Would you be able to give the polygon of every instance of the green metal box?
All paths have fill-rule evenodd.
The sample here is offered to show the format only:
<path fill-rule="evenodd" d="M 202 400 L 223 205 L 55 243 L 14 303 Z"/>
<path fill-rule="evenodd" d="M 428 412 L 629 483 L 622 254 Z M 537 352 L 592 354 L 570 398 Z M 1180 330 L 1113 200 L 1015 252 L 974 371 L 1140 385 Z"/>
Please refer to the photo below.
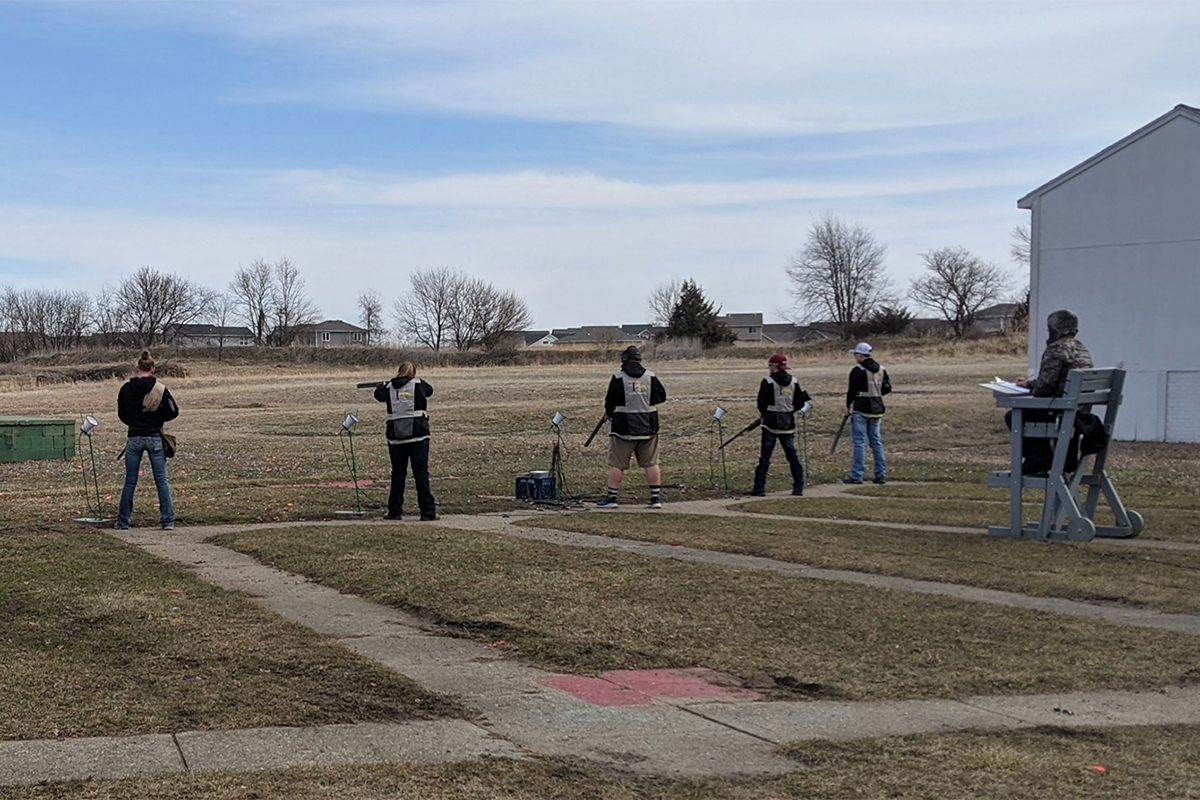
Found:
<path fill-rule="evenodd" d="M 75 453 L 75 423 L 73 419 L 0 416 L 0 463 L 10 463 L 23 461 L 72 458 Z"/>

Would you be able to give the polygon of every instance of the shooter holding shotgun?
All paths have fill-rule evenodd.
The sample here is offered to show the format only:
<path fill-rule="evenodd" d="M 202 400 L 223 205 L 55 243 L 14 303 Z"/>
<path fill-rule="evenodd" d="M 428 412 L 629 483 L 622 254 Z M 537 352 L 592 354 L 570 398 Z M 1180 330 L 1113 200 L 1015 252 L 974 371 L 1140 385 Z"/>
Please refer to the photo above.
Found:
<path fill-rule="evenodd" d="M 654 509 L 661 508 L 661 471 L 658 461 L 658 441 L 659 423 L 657 410 L 653 407 L 667 400 L 665 389 L 657 377 L 642 365 L 640 349 L 631 345 L 621 352 L 621 367 L 610 380 L 605 400 L 605 416 L 609 421 L 609 467 L 606 497 L 597 504 L 597 508 L 610 509 L 617 507 L 619 490 L 632 456 L 636 455 L 638 466 L 644 469 L 650 492 L 648 507 Z"/>
<path fill-rule="evenodd" d="M 770 356 L 768 363 L 768 374 L 761 382 L 757 398 L 762 430 L 760 457 L 755 473 L 751 496 L 765 496 L 770 460 L 777 441 L 781 444 L 790 469 L 792 481 L 792 495 L 799 496 L 803 495 L 805 479 L 804 469 L 797 452 L 795 442 L 795 413 L 806 416 L 811 408 L 811 398 L 788 371 L 788 361 L 786 355 L 777 353 Z"/>

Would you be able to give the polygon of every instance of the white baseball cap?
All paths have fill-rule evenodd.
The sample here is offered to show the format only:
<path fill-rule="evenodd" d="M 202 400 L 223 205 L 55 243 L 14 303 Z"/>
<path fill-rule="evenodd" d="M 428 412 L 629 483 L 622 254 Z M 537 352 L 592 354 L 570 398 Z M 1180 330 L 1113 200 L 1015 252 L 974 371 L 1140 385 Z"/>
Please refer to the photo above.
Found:
<path fill-rule="evenodd" d="M 853 349 L 847 352 L 855 354 L 868 355 L 872 354 L 872 346 L 866 342 L 859 342 Z"/>

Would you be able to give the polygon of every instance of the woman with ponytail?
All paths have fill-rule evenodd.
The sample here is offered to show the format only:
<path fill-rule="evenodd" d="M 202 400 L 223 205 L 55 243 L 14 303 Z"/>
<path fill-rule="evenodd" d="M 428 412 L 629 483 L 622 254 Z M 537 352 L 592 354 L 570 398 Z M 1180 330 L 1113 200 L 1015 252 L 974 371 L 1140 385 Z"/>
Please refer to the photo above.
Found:
<path fill-rule="evenodd" d="M 178 408 L 170 392 L 155 376 L 155 362 L 149 350 L 144 350 L 136 365 L 134 374 L 120 389 L 117 401 L 119 419 L 128 426 L 128 436 L 124 455 L 126 474 L 115 527 L 119 529 L 128 529 L 132 523 L 133 497 L 137 485 L 143 452 L 148 453 L 159 501 L 160 524 L 163 530 L 173 530 L 175 523 L 175 516 L 166 468 L 167 459 L 161 436 L 162 425 L 178 416 Z"/>

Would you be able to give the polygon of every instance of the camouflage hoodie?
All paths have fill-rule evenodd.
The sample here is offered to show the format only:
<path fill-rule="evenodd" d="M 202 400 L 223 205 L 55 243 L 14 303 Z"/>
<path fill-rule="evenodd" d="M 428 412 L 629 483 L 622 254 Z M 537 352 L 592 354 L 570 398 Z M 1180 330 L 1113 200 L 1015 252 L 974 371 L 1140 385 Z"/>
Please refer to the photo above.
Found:
<path fill-rule="evenodd" d="M 1058 397 L 1064 393 L 1069 369 L 1088 369 L 1093 367 L 1092 358 L 1086 346 L 1075 338 L 1078 331 L 1078 317 L 1069 310 L 1059 310 L 1050 314 L 1047 320 L 1049 335 L 1036 379 L 1029 385 L 1032 395 L 1042 397 Z"/>

